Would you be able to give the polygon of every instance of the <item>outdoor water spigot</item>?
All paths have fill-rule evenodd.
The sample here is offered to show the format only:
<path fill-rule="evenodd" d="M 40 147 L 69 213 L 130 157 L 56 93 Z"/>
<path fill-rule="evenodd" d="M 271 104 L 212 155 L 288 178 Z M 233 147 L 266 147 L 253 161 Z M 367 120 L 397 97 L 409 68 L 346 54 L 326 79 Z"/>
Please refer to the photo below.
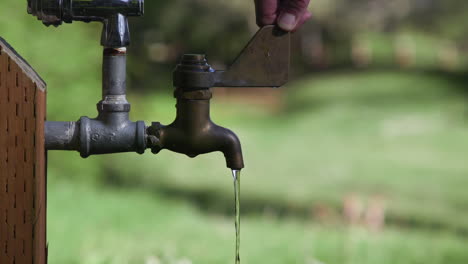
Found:
<path fill-rule="evenodd" d="M 167 149 L 193 157 L 218 150 L 224 153 L 228 167 L 237 171 L 244 167 L 241 146 L 238 138 L 232 131 L 214 124 L 210 118 L 210 102 L 212 95 L 210 88 L 215 86 L 232 87 L 279 87 L 288 81 L 289 61 L 289 34 L 280 30 L 273 26 L 267 26 L 260 29 L 244 50 L 227 71 L 215 71 L 207 62 L 204 55 L 186 54 L 174 72 L 175 96 L 177 100 L 177 117 L 171 125 L 165 126 L 155 122 L 148 129 L 143 121 L 132 122 L 129 118 L 130 106 L 126 98 L 126 48 L 129 44 L 129 37 L 127 16 L 139 16 L 143 14 L 143 0 L 28 0 L 28 10 L 46 25 L 58 26 L 63 22 L 82 21 L 86 22 L 101 21 L 104 25 L 102 43 L 104 47 L 103 58 L 102 100 L 97 104 L 98 114 L 96 118 L 81 117 L 77 122 L 59 122 L 47 121 L 45 125 L 45 150 L 76 150 L 85 158 L 91 155 L 130 152 L 144 153 L 146 148 L 151 148 L 154 153 Z"/>
<path fill-rule="evenodd" d="M 85 22 L 100 21 L 105 25 L 102 33 L 101 44 L 106 47 L 110 47 L 115 48 L 128 46 L 130 42 L 130 38 L 127 17 L 134 16 L 142 16 L 144 12 L 144 0 L 28 0 L 28 12 L 36 17 L 48 26 L 52 25 L 57 26 L 61 25 L 63 22 L 68 23 L 75 21 L 81 21 Z"/>
<path fill-rule="evenodd" d="M 241 170 L 244 166 L 240 141 L 232 131 L 214 124 L 210 118 L 210 101 L 212 97 L 211 87 L 280 87 L 288 81 L 290 53 L 290 34 L 281 30 L 274 26 L 267 26 L 260 29 L 244 49 L 228 70 L 224 71 L 216 71 L 208 64 L 205 55 L 195 54 L 185 54 L 174 72 L 175 97 L 177 98 L 177 113 L 175 121 L 168 126 L 164 126 L 159 123 L 154 123 L 148 130 L 148 146 L 152 148 L 153 153 L 158 153 L 161 149 L 166 149 L 194 157 L 198 155 L 216 151 L 222 151 L 226 159 L 227 166 L 234 170 Z"/>
<path fill-rule="evenodd" d="M 212 122 L 210 116 L 210 99 L 212 96 L 211 90 L 202 90 L 190 92 L 182 92 L 176 90 L 177 106 L 177 113 L 175 121 L 168 126 L 164 126 L 159 123 L 154 123 L 148 129 L 149 146 L 150 146 L 154 155 L 163 149 L 167 149 L 179 153 L 185 154 L 190 157 L 193 158 L 199 155 L 217 151 L 223 152 L 226 159 L 227 167 L 237 170 L 241 170 L 244 166 L 240 142 L 236 135 L 231 131 L 225 128 L 219 126 Z"/>

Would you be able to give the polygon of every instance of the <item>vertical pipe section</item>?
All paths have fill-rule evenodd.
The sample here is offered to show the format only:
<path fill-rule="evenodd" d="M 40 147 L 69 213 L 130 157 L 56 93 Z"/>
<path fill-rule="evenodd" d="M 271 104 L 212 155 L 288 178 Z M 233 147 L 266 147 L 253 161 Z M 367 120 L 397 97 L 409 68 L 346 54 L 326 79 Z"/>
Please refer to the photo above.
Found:
<path fill-rule="evenodd" d="M 120 112 L 128 113 L 130 110 L 130 105 L 126 99 L 126 50 L 125 46 L 120 48 L 105 48 L 103 53 L 102 86 L 102 101 L 99 102 L 98 107 L 98 112 L 102 118 L 104 113 L 113 113 Z"/>
<path fill-rule="evenodd" d="M 103 100 L 108 95 L 126 95 L 126 47 L 120 48 L 105 48 L 103 54 L 102 82 L 103 92 Z"/>

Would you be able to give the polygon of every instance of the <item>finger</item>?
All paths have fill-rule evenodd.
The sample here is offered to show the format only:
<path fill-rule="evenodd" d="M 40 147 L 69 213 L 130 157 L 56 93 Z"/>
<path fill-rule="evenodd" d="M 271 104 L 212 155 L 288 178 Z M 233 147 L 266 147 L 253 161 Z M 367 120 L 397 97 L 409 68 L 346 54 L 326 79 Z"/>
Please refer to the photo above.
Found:
<path fill-rule="evenodd" d="M 275 23 L 277 19 L 277 14 L 279 3 L 278 5 L 278 0 L 255 0 L 256 13 L 257 23 L 259 26 L 270 25 Z"/>
<path fill-rule="evenodd" d="M 306 11 L 301 18 L 297 24 L 293 31 L 296 31 L 297 30 L 306 22 L 312 17 L 312 14 L 308 11 Z"/>
<path fill-rule="evenodd" d="M 278 20 L 278 24 L 283 30 L 290 31 L 294 30 L 297 26 L 303 17 L 303 15 L 307 12 L 307 8 L 309 4 L 310 0 L 285 0 L 282 5 L 280 14 Z"/>

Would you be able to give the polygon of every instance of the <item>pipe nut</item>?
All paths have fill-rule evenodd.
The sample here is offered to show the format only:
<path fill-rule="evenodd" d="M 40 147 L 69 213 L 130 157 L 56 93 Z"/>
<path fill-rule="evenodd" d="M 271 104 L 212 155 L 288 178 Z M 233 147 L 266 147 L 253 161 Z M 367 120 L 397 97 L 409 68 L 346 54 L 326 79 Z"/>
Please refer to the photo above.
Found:
<path fill-rule="evenodd" d="M 149 148 L 151 148 L 152 153 L 155 154 L 159 153 L 162 149 L 163 148 L 161 143 L 159 139 L 160 137 L 160 132 L 163 127 L 164 127 L 161 123 L 157 122 L 152 122 L 151 126 L 147 128 L 147 144 Z"/>

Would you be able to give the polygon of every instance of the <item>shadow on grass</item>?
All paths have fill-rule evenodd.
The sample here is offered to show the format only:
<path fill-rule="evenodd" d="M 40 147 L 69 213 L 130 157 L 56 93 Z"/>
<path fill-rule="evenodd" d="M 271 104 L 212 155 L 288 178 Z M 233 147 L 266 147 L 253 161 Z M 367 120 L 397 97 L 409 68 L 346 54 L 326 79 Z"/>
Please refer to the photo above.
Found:
<path fill-rule="evenodd" d="M 143 191 L 161 196 L 171 200 L 177 200 L 188 202 L 201 211 L 206 214 L 229 216 L 234 216 L 234 197 L 228 196 L 224 193 L 216 189 L 207 189 L 197 190 L 178 187 L 169 183 L 161 182 L 154 182 L 148 183 L 139 178 L 130 181 L 119 173 L 111 168 L 106 168 L 102 182 L 102 184 L 118 189 L 131 189 Z M 325 206 L 322 202 L 318 202 L 314 205 L 307 207 L 296 204 L 290 204 L 277 200 L 274 201 L 256 198 L 247 198 L 243 197 L 241 192 L 241 216 L 261 216 L 276 219 L 292 218 L 301 221 L 308 222 L 312 221 L 326 225 L 345 225 L 346 223 L 342 215 L 342 204 L 334 203 L 327 202 Z M 400 216 L 396 214 L 388 213 L 385 219 L 385 225 L 399 228 L 405 230 L 415 229 L 434 232 L 449 232 L 459 237 L 468 238 L 468 228 L 463 226 L 453 226 L 437 219 L 419 218 L 408 219 L 406 216 Z M 324 217 L 323 212 L 324 206 L 328 214 Z"/>
<path fill-rule="evenodd" d="M 452 72 L 440 70 L 402 69 L 396 69 L 390 66 L 388 67 L 377 67 L 370 69 L 338 68 L 321 73 L 319 72 L 320 76 L 330 76 L 330 80 L 334 76 L 352 75 L 357 76 L 363 74 L 362 79 L 358 83 L 364 86 L 368 85 L 366 79 L 368 74 L 380 74 L 391 73 L 396 76 L 400 75 L 414 78 L 422 81 L 417 85 L 431 85 L 431 81 L 438 80 L 443 80 L 447 82 L 444 88 L 448 89 L 447 95 L 451 94 L 468 98 L 468 74 L 463 72 Z M 394 107 L 396 103 L 401 104 L 406 104 L 417 103 L 424 99 L 437 99 L 433 92 L 421 93 L 421 90 L 412 90 L 410 86 L 407 92 L 401 92 L 401 87 L 396 87 L 395 92 L 390 93 L 386 92 L 384 97 L 380 92 L 362 94 L 350 98 L 354 104 L 361 105 L 381 107 L 390 106 Z M 317 110 L 330 104 L 330 98 L 323 98 L 311 96 L 294 96 L 294 90 L 289 97 L 284 115 L 292 115 Z M 394 86 L 414 84 L 408 79 L 408 83 L 404 83 L 395 82 Z M 382 80 L 382 84 L 388 86 L 388 84 L 394 80 Z M 314 78 L 310 77 L 310 82 L 314 83 Z M 369 84 L 375 86 L 379 85 L 374 82 Z"/>
<path fill-rule="evenodd" d="M 443 104 L 449 104 L 453 98 L 459 97 L 468 98 L 468 89 L 464 86 L 468 81 L 468 76 L 462 73 L 448 72 L 433 70 L 411 70 L 389 71 L 382 68 L 363 71 L 341 71 L 326 73 L 327 83 L 332 83 L 337 90 L 317 96 L 310 94 L 296 96 L 290 103 L 283 115 L 293 115 L 317 109 L 331 103 L 341 103 L 352 99 L 352 107 L 363 105 L 379 107 L 388 107 L 392 110 L 401 106 L 418 103 L 425 104 L 432 104 L 440 100 L 444 100 Z M 169 181 L 159 180 L 147 182 L 143 177 L 128 178 L 109 166 L 106 170 L 101 183 L 116 188 L 132 188 L 164 196 L 170 199 L 188 201 L 205 213 L 232 216 L 234 212 L 233 203 L 233 195 L 229 195 L 217 189 L 182 187 Z M 251 195 L 247 197 L 241 196 L 242 205 L 241 210 L 243 215 L 256 215 L 277 218 L 294 218 L 303 221 L 313 221 L 326 224 L 345 224 L 342 214 L 342 201 L 316 201 L 310 204 L 293 204 L 281 199 L 271 200 Z M 387 211 L 384 224 L 405 229 L 422 229 L 430 231 L 447 231 L 463 237 L 468 237 L 468 226 L 448 221 L 441 218 L 420 217 L 393 211 Z M 343 84 L 347 90 L 369 84 L 360 92 L 354 94 L 347 91 L 342 95 L 340 90 Z M 352 86 L 348 86 L 348 75 L 358 76 Z M 381 91 L 374 91 L 374 87 L 379 87 L 381 81 L 383 83 Z M 359 74 L 371 74 L 369 79 L 364 75 L 359 77 Z M 444 86 L 448 91 L 440 90 L 438 86 Z M 334 82 L 334 76 L 342 80 Z M 322 212 L 326 211 L 325 218 Z"/>

